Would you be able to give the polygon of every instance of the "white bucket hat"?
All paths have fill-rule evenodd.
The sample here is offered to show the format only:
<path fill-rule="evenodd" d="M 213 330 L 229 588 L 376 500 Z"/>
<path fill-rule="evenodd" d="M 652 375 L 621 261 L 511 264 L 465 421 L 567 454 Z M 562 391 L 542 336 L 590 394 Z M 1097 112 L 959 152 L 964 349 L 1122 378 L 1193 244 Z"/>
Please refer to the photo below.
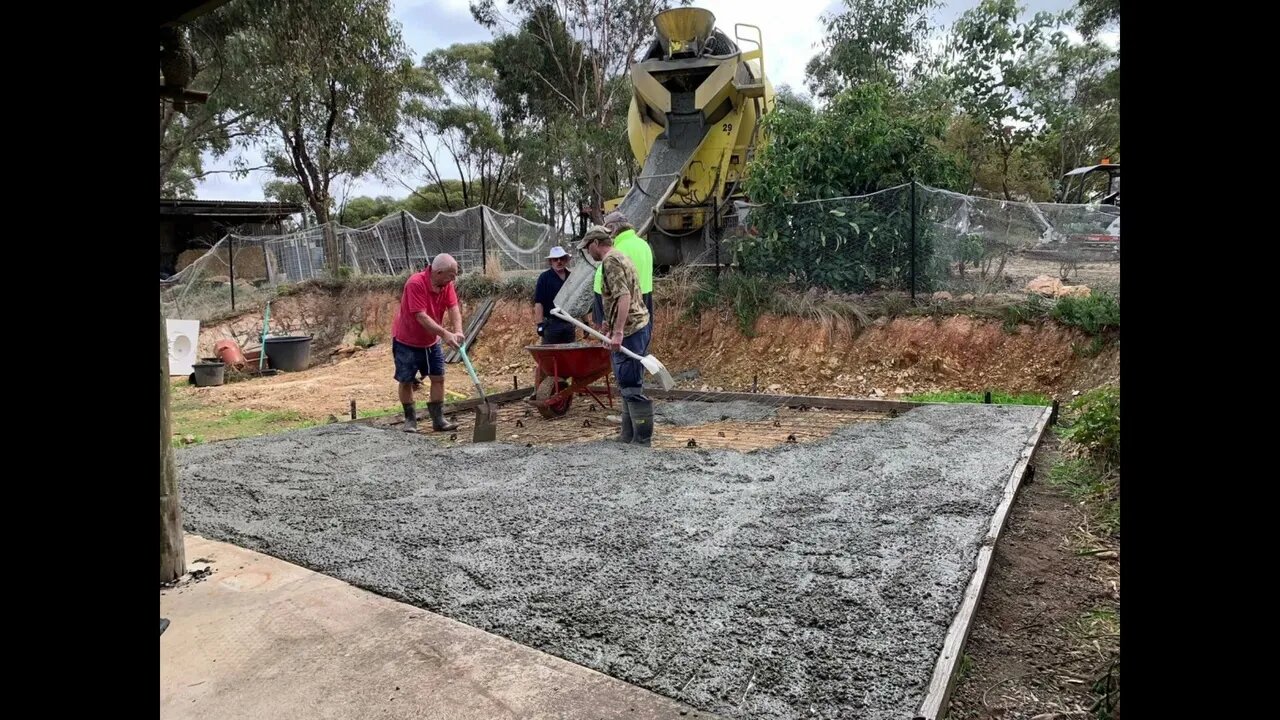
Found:
<path fill-rule="evenodd" d="M 547 259 L 555 259 L 563 257 L 567 257 L 570 255 L 559 245 L 551 247 Z"/>

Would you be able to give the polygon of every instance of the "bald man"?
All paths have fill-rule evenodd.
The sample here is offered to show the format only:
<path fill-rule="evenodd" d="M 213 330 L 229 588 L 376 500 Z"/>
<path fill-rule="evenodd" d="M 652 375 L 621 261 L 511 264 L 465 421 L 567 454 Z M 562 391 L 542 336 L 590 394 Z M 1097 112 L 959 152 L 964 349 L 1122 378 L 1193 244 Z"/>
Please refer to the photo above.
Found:
<path fill-rule="evenodd" d="M 419 372 L 430 380 L 428 407 L 434 431 L 448 431 L 456 429 L 458 425 L 444 420 L 443 411 L 445 362 L 441 341 L 457 348 L 464 340 L 461 313 L 454 285 L 458 272 L 457 261 L 447 253 L 434 256 L 429 268 L 410 276 L 405 285 L 398 313 L 393 324 L 393 354 L 400 401 L 403 407 L 405 421 L 403 429 L 407 432 L 417 432 L 414 392 Z"/>

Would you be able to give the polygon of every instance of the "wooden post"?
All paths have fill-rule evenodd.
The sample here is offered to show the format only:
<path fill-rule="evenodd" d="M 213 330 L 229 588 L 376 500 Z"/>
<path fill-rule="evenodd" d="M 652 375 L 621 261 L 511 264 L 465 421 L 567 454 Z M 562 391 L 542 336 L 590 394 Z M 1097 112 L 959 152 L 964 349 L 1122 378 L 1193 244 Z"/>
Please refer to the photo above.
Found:
<path fill-rule="evenodd" d="M 185 574 L 185 557 L 180 500 L 177 484 L 177 474 L 172 444 L 168 350 L 168 342 L 162 306 L 160 312 L 160 358 L 159 362 L 160 378 L 160 466 L 159 471 L 160 583 L 173 581 Z"/>

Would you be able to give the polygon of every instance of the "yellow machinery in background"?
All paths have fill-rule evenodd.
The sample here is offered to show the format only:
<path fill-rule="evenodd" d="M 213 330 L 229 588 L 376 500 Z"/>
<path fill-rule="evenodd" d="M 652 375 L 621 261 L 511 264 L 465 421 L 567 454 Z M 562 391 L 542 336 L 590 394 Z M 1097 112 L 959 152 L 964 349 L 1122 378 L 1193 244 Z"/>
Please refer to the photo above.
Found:
<path fill-rule="evenodd" d="M 741 199 L 740 186 L 762 137 L 759 120 L 774 107 L 773 88 L 763 70 L 762 32 L 755 25 L 735 25 L 735 42 L 715 27 L 715 16 L 708 10 L 690 7 L 667 10 L 654 16 L 657 37 L 640 61 L 630 67 L 633 92 L 628 119 L 628 134 L 632 151 L 642 169 L 626 196 L 607 202 L 606 211 L 619 209 L 651 243 L 656 266 L 711 262 L 710 249 L 723 220 L 733 218 L 733 199 Z M 754 39 L 741 35 L 743 29 L 754 30 Z M 742 52 L 741 43 L 753 44 L 754 49 Z"/>

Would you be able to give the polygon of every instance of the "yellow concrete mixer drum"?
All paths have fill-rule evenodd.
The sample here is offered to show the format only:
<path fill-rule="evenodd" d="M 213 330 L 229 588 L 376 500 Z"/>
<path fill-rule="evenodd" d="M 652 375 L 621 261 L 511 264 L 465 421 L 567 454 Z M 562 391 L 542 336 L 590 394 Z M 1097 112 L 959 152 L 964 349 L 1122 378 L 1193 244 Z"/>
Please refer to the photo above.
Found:
<path fill-rule="evenodd" d="M 633 89 L 628 118 L 628 134 L 632 151 L 642 169 L 632 189 L 622 198 L 608 203 L 608 209 L 619 208 L 650 241 L 658 266 L 710 261 L 711 231 L 734 218 L 732 200 L 741 197 L 740 185 L 761 140 L 760 118 L 773 107 L 773 88 L 764 73 L 762 35 L 758 26 L 735 25 L 736 42 L 715 27 L 715 16 L 705 9 L 688 7 L 668 10 L 654 16 L 657 37 L 642 57 L 629 68 Z M 743 53 L 740 44 L 753 44 L 755 48 Z M 754 30 L 754 38 L 742 36 L 744 29 Z M 713 222 L 718 212 L 722 222 Z"/>

